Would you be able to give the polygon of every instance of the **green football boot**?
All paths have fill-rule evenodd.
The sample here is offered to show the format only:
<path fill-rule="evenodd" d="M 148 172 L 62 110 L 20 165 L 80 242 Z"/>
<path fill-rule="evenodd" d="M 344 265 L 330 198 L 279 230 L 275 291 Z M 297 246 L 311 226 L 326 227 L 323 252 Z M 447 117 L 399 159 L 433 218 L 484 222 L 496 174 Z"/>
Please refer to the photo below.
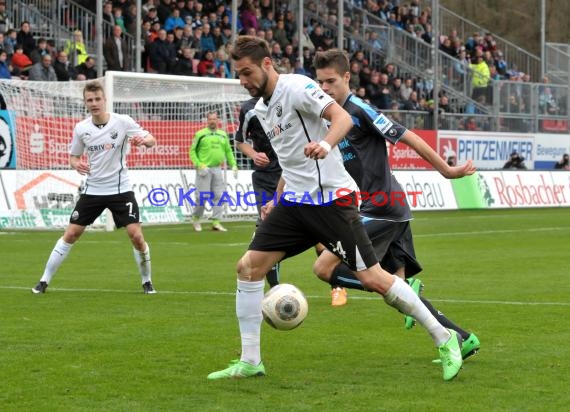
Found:
<path fill-rule="evenodd" d="M 464 361 L 468 358 L 474 355 L 479 352 L 480 346 L 480 342 L 475 334 L 471 333 L 467 339 L 462 342 L 462 348 L 461 350 L 462 358 Z M 441 363 L 441 359 L 435 359 L 431 362 L 438 364 Z"/>
<path fill-rule="evenodd" d="M 207 377 L 208 380 L 213 380 L 231 378 L 243 378 L 265 376 L 265 369 L 263 363 L 261 362 L 256 366 L 246 362 L 245 361 L 231 361 L 229 366 L 225 369 L 218 371 L 210 373 Z"/>
<path fill-rule="evenodd" d="M 443 369 L 443 379 L 446 381 L 453 379 L 458 374 L 463 362 L 461 352 L 461 338 L 456 331 L 448 329 L 451 334 L 450 339 L 446 342 L 438 347 L 441 362 Z"/>
<path fill-rule="evenodd" d="M 480 342 L 475 334 L 471 333 L 467 339 L 462 343 L 462 347 L 461 352 L 463 360 L 464 360 L 475 354 L 479 351 L 480 347 Z"/>

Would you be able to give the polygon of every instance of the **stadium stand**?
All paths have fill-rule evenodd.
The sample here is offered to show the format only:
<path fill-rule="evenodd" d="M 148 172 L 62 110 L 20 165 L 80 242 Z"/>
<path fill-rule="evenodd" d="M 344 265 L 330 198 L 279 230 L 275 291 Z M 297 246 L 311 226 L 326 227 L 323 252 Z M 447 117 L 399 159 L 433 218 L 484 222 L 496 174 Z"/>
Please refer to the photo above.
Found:
<path fill-rule="evenodd" d="M 538 58 L 483 28 L 440 6 L 439 37 L 434 38 L 429 7 L 422 7 L 420 0 L 413 0 L 406 4 L 379 0 L 364 1 L 358 0 L 344 1 L 344 15 L 339 18 L 337 1 L 320 2 L 312 0 L 305 2 L 302 39 L 298 38 L 297 5 L 279 0 L 243 0 L 238 9 L 237 28 L 241 34 L 252 34 L 266 39 L 272 48 L 274 62 L 281 73 L 295 72 L 313 76 L 311 61 L 315 52 L 337 46 L 339 22 L 344 29 L 341 43 L 352 59 L 354 92 L 377 105 L 412 128 L 469 129 L 522 132 L 544 131 L 568 134 L 568 85 L 556 83 L 558 71 L 553 68 L 553 76 L 540 78 Z M 131 0 L 104 1 L 103 32 L 112 46 L 113 25 L 121 27 L 124 53 L 119 53 L 130 61 L 118 67 L 129 70 L 135 66 L 134 40 L 137 24 L 142 26 L 142 71 L 156 73 L 231 78 L 229 55 L 231 32 L 231 2 L 150 0 L 142 2 L 142 21 L 137 23 L 135 2 Z M 15 46 L 20 43 L 26 56 L 32 58 L 36 40 L 43 38 L 55 46 L 50 52 L 55 63 L 58 52 L 64 49 L 74 67 L 84 63 L 87 55 L 98 60 L 104 57 L 95 55 L 96 11 L 94 1 L 60 0 L 56 9 L 51 1 L 39 0 L 0 0 L 0 26 L 4 28 L 3 48 L 7 51 L 7 63 L 12 76 L 25 79 L 29 66 L 20 55 L 14 62 Z M 437 42 L 437 62 L 432 51 L 432 42 Z M 410 101 L 410 91 L 416 92 Z"/>

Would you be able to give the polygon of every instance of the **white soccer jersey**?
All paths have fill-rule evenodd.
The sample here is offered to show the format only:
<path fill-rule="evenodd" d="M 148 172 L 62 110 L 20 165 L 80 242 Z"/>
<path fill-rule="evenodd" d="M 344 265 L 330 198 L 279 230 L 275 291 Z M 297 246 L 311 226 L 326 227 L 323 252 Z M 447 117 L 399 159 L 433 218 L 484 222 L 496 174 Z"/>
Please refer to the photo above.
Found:
<path fill-rule="evenodd" d="M 311 204 L 317 204 L 330 201 L 338 198 L 337 189 L 357 190 L 357 185 L 345 169 L 339 149 L 335 146 L 324 160 L 313 160 L 304 155 L 304 146 L 312 141 L 318 142 L 324 140 L 328 130 L 322 115 L 325 109 L 334 102 L 313 80 L 303 75 L 291 74 L 281 74 L 268 105 L 261 98 L 255 106 L 258 119 L 266 133 L 283 169 L 282 176 L 286 182 L 284 198 L 290 201 Z M 348 191 L 343 191 L 340 196 L 346 195 Z"/>
<path fill-rule="evenodd" d="M 94 195 L 109 195 L 127 192 L 132 190 L 129 181 L 127 172 L 126 157 L 129 147 L 128 138 L 135 136 L 145 136 L 150 134 L 129 116 L 114 113 L 110 113 L 110 119 L 104 127 L 100 128 L 94 124 L 91 116 L 78 123 L 74 129 L 70 150 L 70 155 L 80 156 L 86 151 L 90 168 L 90 173 L 87 177 L 83 193 Z"/>

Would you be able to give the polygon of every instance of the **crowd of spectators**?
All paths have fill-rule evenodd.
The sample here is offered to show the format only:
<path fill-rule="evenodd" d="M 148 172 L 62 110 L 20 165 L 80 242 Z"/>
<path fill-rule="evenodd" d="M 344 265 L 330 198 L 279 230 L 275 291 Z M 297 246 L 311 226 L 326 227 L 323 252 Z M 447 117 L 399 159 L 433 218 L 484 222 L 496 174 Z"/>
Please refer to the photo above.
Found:
<path fill-rule="evenodd" d="M 77 30 L 73 33 L 73 39 L 66 42 L 64 46 L 58 49 L 53 39 L 37 38 L 32 35 L 29 21 L 22 22 L 18 31 L 10 27 L 4 33 L 0 32 L 0 79 L 11 79 L 16 78 L 34 81 L 62 81 L 95 79 L 97 75 L 95 59 L 87 54 L 86 48 L 83 42 L 83 36 L 81 31 Z M 4 3 L 0 2 L 0 26 L 9 24 L 3 14 Z M 68 56 L 72 56 L 71 61 Z"/>
<path fill-rule="evenodd" d="M 371 49 L 383 49 L 386 40 L 374 29 L 363 29 L 362 14 L 354 12 L 359 7 L 371 15 L 430 44 L 435 41 L 432 33 L 430 9 L 420 7 L 420 0 L 411 0 L 405 4 L 399 1 L 377 0 L 353 0 L 342 21 L 351 41 L 345 42 L 351 65 L 351 87 L 354 93 L 386 111 L 433 111 L 436 98 L 440 113 L 464 112 L 470 115 L 479 114 L 476 108 L 492 104 L 491 79 L 530 82 L 531 78 L 507 63 L 492 34 L 476 32 L 463 40 L 455 29 L 438 37 L 439 49 L 452 58 L 450 67 L 446 67 L 445 80 L 451 84 L 469 79 L 472 99 L 480 104 L 457 108 L 443 92 L 433 97 L 433 73 L 428 69 L 422 78 L 402 72 L 392 63 L 369 59 Z M 143 0 L 141 13 L 143 70 L 152 73 L 228 78 L 232 77 L 230 62 L 232 12 L 230 2 L 207 0 Z M 330 28 L 337 25 L 337 0 L 307 2 L 308 15 L 299 34 L 296 12 L 283 0 L 242 0 L 238 10 L 237 33 L 262 37 L 269 43 L 274 63 L 280 73 L 298 73 L 313 77 L 312 59 L 315 52 L 337 46 L 336 32 Z M 7 29 L 0 33 L 0 78 L 17 77 L 30 80 L 59 81 L 91 79 L 96 76 L 95 59 L 88 55 L 81 30 L 75 30 L 71 39 L 61 49 L 56 49 L 53 39 L 33 38 L 29 22 L 23 22 L 18 31 L 9 26 L 4 3 L 0 0 L 0 29 Z M 124 32 L 135 37 L 137 29 L 135 0 L 110 0 L 103 3 L 103 19 L 109 23 L 103 48 L 105 67 L 109 70 L 130 71 L 133 49 L 125 40 Z M 504 89 L 509 95 L 504 101 L 511 113 L 525 113 L 529 111 L 530 103 L 522 88 L 510 87 Z M 538 106 L 543 114 L 556 114 L 560 112 L 560 105 L 552 87 L 542 87 Z M 467 119 L 456 127 L 469 129 L 473 127 Z M 84 6 L 94 11 L 95 1 L 86 1 Z"/>

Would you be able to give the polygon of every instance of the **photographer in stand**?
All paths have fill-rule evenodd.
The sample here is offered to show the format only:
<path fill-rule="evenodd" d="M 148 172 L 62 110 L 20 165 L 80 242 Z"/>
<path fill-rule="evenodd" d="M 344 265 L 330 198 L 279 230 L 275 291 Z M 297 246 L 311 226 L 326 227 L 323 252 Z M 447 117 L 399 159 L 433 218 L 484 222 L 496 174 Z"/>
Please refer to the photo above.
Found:
<path fill-rule="evenodd" d="M 567 154 L 564 154 L 561 160 L 555 163 L 554 168 L 554 169 L 561 170 L 570 170 L 570 163 L 569 154 L 565 153 Z"/>
<path fill-rule="evenodd" d="M 521 156 L 515 151 L 513 151 L 510 156 L 509 160 L 504 164 L 503 169 L 511 169 L 526 170 L 527 168 L 525 164 L 524 163 L 525 158 Z"/>

